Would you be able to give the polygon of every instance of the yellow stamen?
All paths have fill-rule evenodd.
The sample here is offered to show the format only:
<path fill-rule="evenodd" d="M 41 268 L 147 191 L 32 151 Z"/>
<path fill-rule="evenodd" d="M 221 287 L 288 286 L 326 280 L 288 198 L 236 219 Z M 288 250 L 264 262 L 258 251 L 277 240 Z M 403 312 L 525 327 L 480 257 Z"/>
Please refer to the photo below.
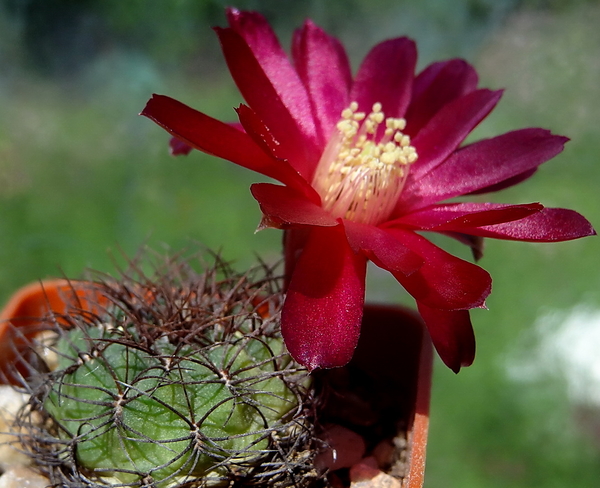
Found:
<path fill-rule="evenodd" d="M 406 127 L 406 120 L 399 118 L 385 118 L 381 103 L 375 103 L 369 115 L 358 111 L 358 102 L 352 102 L 341 114 L 341 119 L 337 125 L 337 130 L 330 140 L 321 158 L 313 180 L 313 185 L 322 197 L 323 207 L 337 217 L 341 217 L 358 222 L 376 225 L 388 218 L 396 203 L 404 186 L 410 165 L 416 161 L 418 157 L 414 147 L 410 145 L 410 137 L 400 132 Z M 382 132 L 378 129 L 385 124 Z"/>

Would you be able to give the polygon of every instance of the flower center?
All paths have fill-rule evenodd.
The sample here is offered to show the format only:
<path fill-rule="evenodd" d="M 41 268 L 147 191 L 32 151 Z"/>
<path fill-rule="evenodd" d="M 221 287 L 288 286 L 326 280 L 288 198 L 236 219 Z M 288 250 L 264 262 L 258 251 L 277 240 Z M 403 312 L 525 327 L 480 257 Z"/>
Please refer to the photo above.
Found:
<path fill-rule="evenodd" d="M 380 102 L 373 105 L 371 113 L 358 112 L 358 103 L 352 102 L 349 107 L 342 111 L 341 118 L 337 125 L 337 130 L 328 143 L 320 159 L 313 181 L 313 186 L 321 196 L 323 207 L 335 216 L 358 222 L 375 225 L 384 221 L 391 213 L 402 191 L 408 174 L 409 166 L 417 160 L 417 154 L 414 147 L 410 145 L 410 137 L 400 132 L 405 128 L 406 120 L 399 118 L 385 118 Z M 385 124 L 382 135 L 378 134 L 381 124 Z"/>

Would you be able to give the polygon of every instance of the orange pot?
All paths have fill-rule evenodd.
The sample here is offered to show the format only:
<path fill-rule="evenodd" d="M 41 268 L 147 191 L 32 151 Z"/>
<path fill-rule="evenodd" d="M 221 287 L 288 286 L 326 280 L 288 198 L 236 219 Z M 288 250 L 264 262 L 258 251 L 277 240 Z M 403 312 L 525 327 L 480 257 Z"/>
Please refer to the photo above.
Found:
<path fill-rule="evenodd" d="M 22 385 L 20 377 L 27 374 L 30 357 L 30 349 L 31 341 L 43 328 L 40 319 L 52 312 L 58 315 L 64 314 L 69 307 L 76 307 L 86 310 L 93 310 L 100 297 L 87 282 L 70 281 L 62 279 L 55 279 L 30 284 L 18 290 L 10 299 L 0 314 L 0 384 L 7 384 Z"/>

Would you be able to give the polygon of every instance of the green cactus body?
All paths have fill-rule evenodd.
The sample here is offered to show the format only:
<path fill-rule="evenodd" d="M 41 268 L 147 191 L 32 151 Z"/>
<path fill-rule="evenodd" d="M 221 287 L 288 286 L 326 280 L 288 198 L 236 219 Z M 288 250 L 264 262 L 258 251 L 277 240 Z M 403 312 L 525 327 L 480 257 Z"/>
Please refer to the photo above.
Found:
<path fill-rule="evenodd" d="M 253 466 L 268 447 L 270 435 L 288 412 L 298 406 L 296 396 L 278 371 L 290 361 L 289 356 L 282 355 L 283 347 L 280 337 L 261 338 L 236 332 L 229 340 L 201 347 L 185 345 L 178 348 L 163 337 L 154 342 L 150 348 L 121 340 L 115 330 L 103 325 L 84 329 L 76 328 L 63 335 L 56 346 L 60 357 L 58 379 L 52 386 L 43 406 L 62 427 L 62 437 L 70 437 L 80 469 L 127 484 L 141 481 L 159 487 L 176 486 L 186 479 L 195 477 L 218 478 L 233 466 Z"/>

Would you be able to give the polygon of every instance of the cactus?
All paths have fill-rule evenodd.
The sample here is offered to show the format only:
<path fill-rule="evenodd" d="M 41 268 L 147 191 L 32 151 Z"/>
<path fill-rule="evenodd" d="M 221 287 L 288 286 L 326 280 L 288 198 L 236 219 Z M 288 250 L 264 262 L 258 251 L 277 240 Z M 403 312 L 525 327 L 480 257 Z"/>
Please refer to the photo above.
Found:
<path fill-rule="evenodd" d="M 294 362 L 284 348 L 278 326 L 278 304 L 281 298 L 274 279 L 269 276 L 254 280 L 247 275 L 235 275 L 222 263 L 200 276 L 176 266 L 152 279 L 129 279 L 126 274 L 118 280 L 102 280 L 90 285 L 103 304 L 93 311 L 74 309 L 56 321 L 68 324 L 54 327 L 58 337 L 53 348 L 58 357 L 58 367 L 32 386 L 32 409 L 47 416 L 41 432 L 36 435 L 36 452 L 43 451 L 46 469 L 52 482 L 66 486 L 151 486 L 165 488 L 246 481 L 251 485 L 279 482 L 289 484 L 290 477 L 307 475 L 312 470 L 309 447 L 313 437 L 308 373 Z"/>

